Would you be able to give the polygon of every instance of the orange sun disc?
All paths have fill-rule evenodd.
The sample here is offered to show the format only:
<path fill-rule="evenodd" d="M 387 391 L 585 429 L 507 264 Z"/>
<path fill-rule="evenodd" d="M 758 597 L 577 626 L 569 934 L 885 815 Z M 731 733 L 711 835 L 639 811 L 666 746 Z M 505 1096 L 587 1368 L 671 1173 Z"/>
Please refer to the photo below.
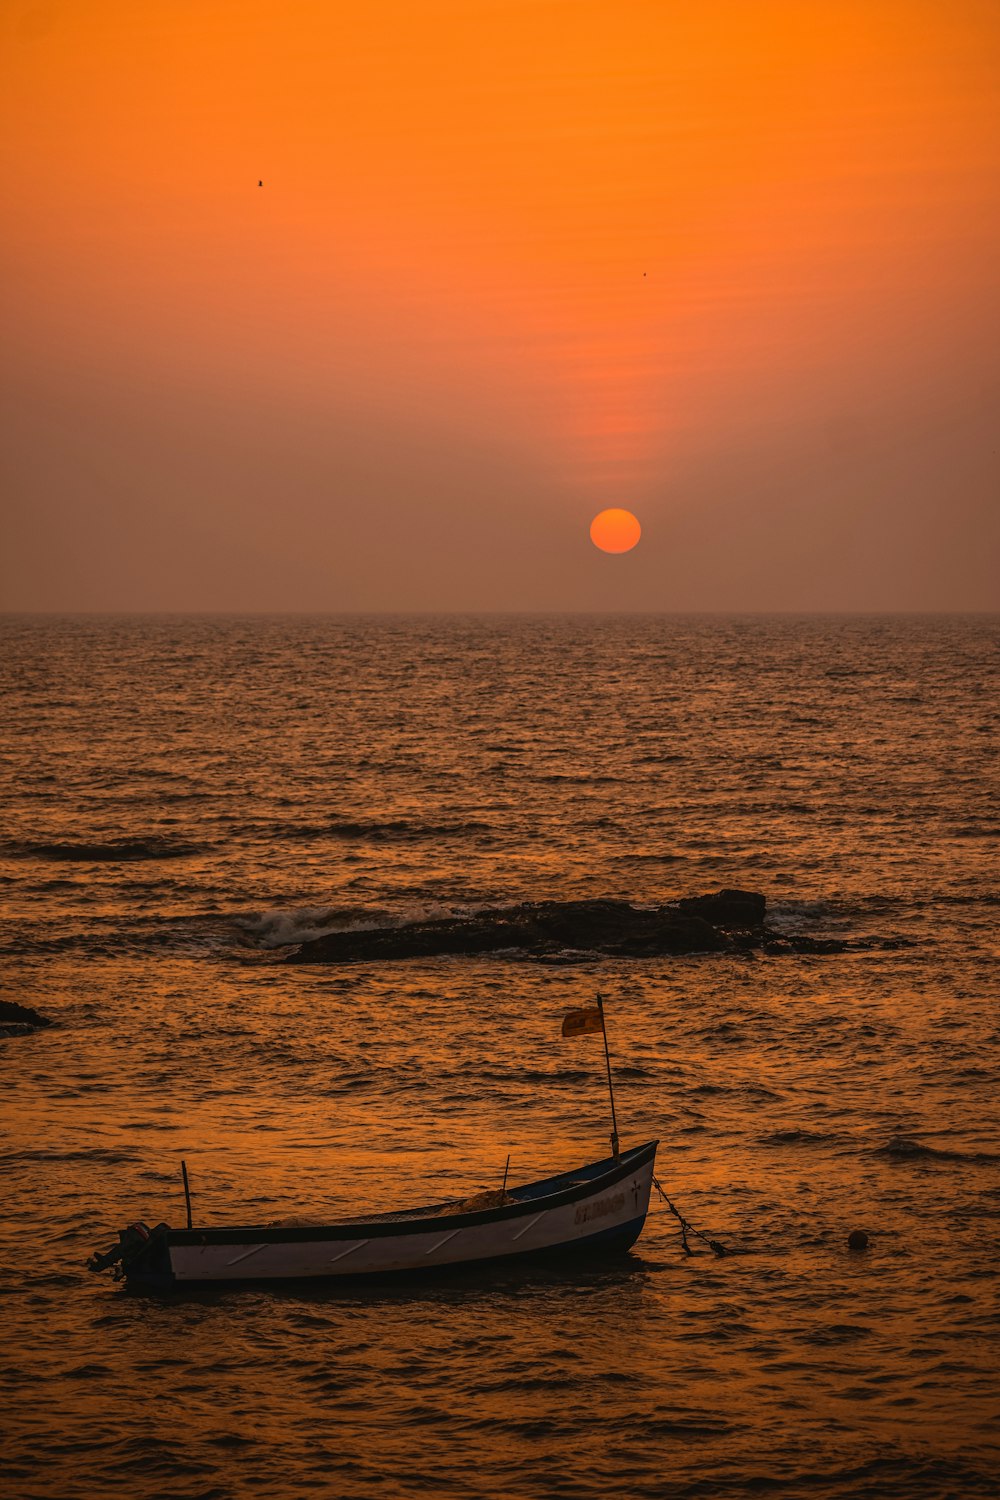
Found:
<path fill-rule="evenodd" d="M 595 546 L 608 553 L 621 553 L 631 550 L 639 541 L 641 534 L 641 527 L 636 517 L 629 511 L 617 507 L 601 511 L 593 520 L 590 527 L 590 537 Z"/>

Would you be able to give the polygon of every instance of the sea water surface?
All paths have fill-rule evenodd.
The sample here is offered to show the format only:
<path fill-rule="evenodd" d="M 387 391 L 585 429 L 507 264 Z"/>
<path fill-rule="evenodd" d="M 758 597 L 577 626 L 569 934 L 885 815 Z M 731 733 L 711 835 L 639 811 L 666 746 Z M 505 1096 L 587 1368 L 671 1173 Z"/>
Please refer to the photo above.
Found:
<path fill-rule="evenodd" d="M 1000 626 L 996 618 L 7 617 L 3 622 L 3 993 L 52 1017 L 50 1029 L 1 1040 L 0 1388 L 4 1495 L 18 1497 L 469 1496 L 995 1496 L 997 1489 L 998 1104 L 996 744 Z M 606 1154 L 608 1122 L 599 1038 L 560 1040 L 562 1012 L 605 995 L 624 1141 L 659 1138 L 658 1178 L 689 1220 L 735 1253 L 683 1255 L 674 1218 L 655 1204 L 634 1253 L 593 1270 L 484 1272 L 426 1286 L 134 1295 L 83 1268 L 131 1220 L 183 1222 L 180 1159 L 190 1167 L 197 1223 L 337 1215 L 497 1186 L 509 1151 L 514 1183 Z M 330 967 L 285 965 L 288 947 L 311 935 L 527 899 L 611 896 L 652 903 L 729 886 L 763 891 L 775 927 L 899 944 L 823 956 L 722 954 L 627 961 L 577 953 L 546 964 L 513 953 Z M 863 1255 L 845 1247 L 853 1228 L 872 1236 Z"/>

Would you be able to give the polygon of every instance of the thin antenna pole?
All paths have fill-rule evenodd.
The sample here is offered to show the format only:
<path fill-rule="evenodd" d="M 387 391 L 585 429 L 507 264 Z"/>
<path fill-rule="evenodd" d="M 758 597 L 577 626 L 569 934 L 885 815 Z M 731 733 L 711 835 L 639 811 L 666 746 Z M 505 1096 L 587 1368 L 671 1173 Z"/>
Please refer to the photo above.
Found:
<path fill-rule="evenodd" d="M 617 1160 L 620 1154 L 611 1068 L 607 1036 L 605 1015 L 602 996 L 597 994 L 597 1004 L 601 1017 L 607 1073 L 612 1122 L 611 1145 L 614 1158 Z"/>
<path fill-rule="evenodd" d="M 191 1197 L 188 1173 L 187 1169 L 186 1162 L 182 1160 L 181 1165 L 186 1207 L 187 1227 L 189 1230 L 193 1228 Z"/>
<path fill-rule="evenodd" d="M 501 1203 L 505 1202 L 505 1197 L 506 1183 L 508 1175 L 510 1159 L 510 1153 L 508 1153 L 506 1161 L 501 1192 Z"/>

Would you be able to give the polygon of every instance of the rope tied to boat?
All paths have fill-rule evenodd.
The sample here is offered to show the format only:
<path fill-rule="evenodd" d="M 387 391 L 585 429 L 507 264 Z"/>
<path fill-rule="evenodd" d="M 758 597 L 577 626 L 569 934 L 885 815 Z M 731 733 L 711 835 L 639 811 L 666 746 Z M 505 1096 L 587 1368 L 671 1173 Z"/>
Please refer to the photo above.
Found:
<path fill-rule="evenodd" d="M 652 1181 L 662 1201 L 678 1221 L 683 1252 L 687 1255 L 693 1254 L 687 1238 L 689 1232 L 704 1242 L 718 1258 L 731 1253 L 717 1240 L 711 1239 L 693 1226 L 680 1212 L 664 1191 L 654 1174 Z"/>

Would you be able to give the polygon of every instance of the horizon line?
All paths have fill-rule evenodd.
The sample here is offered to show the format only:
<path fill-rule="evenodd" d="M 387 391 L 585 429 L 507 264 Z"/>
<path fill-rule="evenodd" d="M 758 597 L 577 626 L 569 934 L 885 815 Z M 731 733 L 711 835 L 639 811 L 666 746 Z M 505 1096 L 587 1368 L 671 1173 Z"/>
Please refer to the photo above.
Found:
<path fill-rule="evenodd" d="M 379 608 L 365 609 L 190 609 L 168 608 L 146 609 L 0 609 L 0 619 L 35 618 L 266 618 L 491 618 L 504 617 L 527 618 L 577 617 L 630 618 L 832 618 L 991 618 L 1000 615 L 1000 606 L 994 608 L 966 609 L 943 608 L 771 609 L 528 609 L 508 608 L 486 609 Z"/>

